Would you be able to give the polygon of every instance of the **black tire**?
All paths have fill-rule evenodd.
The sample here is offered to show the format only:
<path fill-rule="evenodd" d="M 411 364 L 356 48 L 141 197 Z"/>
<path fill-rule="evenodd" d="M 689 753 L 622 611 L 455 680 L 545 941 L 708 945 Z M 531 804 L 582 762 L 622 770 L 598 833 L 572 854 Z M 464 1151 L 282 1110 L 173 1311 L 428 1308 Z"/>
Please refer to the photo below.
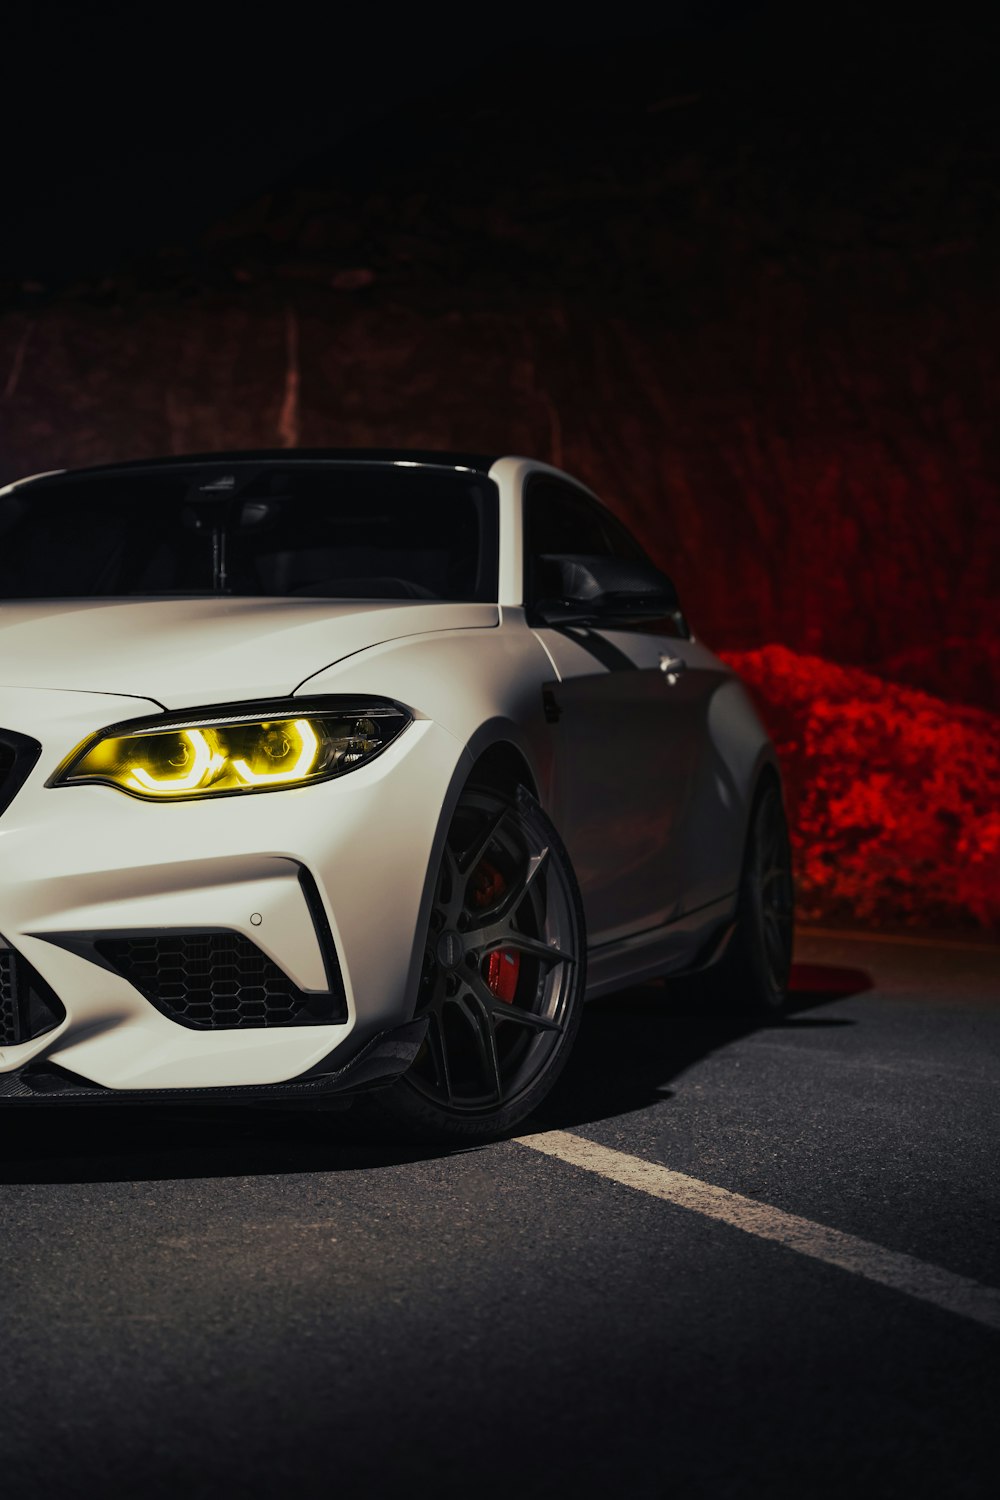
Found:
<path fill-rule="evenodd" d="M 542 1103 L 564 1067 L 579 1027 L 586 977 L 585 929 L 581 900 L 568 855 L 554 827 L 535 799 L 520 787 L 516 796 L 470 785 L 462 794 L 453 818 L 435 888 L 416 1015 L 428 1015 L 428 1036 L 412 1066 L 395 1084 L 372 1097 L 370 1108 L 395 1134 L 448 1143 L 484 1139 L 508 1132 Z"/>
<path fill-rule="evenodd" d="M 709 972 L 712 992 L 728 1011 L 763 1016 L 780 1014 L 787 1002 L 792 952 L 794 905 L 790 842 L 780 789 L 776 781 L 769 779 L 759 788 L 750 817 L 737 908 L 736 929 L 721 961 Z"/>

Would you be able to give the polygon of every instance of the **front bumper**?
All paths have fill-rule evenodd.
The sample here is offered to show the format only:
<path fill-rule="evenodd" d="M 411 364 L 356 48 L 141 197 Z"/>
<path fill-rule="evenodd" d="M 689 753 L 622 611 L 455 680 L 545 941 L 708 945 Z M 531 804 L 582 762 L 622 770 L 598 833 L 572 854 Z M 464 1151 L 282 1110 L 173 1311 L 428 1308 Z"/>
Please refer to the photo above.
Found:
<path fill-rule="evenodd" d="M 446 807 L 464 752 L 456 739 L 433 721 L 418 718 L 378 759 L 336 780 L 271 794 L 153 805 L 101 786 L 49 787 L 44 783 L 68 751 L 89 733 L 157 706 L 115 695 L 0 688 L 0 726 L 40 740 L 43 753 L 0 819 L 0 935 L 36 970 L 65 1007 L 66 1017 L 51 1031 L 0 1051 L 0 1081 L 26 1067 L 52 1066 L 104 1091 L 271 1089 L 308 1075 L 332 1075 L 376 1037 L 411 1018 L 419 973 L 419 937 Z M 329 990 L 329 967 L 308 889 L 317 891 L 343 981 L 345 1019 L 329 1024 L 270 1026 L 264 1029 L 194 1029 L 160 1012 L 132 983 L 95 958 L 94 941 L 106 934 L 222 929 L 250 940 L 305 993 Z"/>

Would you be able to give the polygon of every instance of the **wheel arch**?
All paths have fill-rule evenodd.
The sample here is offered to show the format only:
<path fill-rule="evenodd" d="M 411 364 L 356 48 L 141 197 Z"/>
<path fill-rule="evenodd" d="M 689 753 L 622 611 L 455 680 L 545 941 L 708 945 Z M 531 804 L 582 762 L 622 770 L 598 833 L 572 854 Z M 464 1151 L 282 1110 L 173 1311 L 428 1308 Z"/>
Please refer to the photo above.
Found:
<path fill-rule="evenodd" d="M 744 811 L 742 845 L 740 868 L 741 875 L 745 861 L 752 820 L 757 804 L 767 788 L 772 787 L 777 790 L 783 806 L 785 805 L 785 790 L 780 766 L 772 743 L 768 740 L 762 747 L 749 782 L 749 792 Z"/>
<path fill-rule="evenodd" d="M 537 779 L 526 757 L 519 747 L 510 740 L 496 740 L 477 754 L 468 777 L 468 783 L 512 794 L 522 785 L 537 799 L 539 794 Z"/>
<path fill-rule="evenodd" d="M 772 748 L 768 746 L 769 753 L 765 753 L 758 764 L 752 786 L 752 794 L 749 801 L 749 807 L 751 810 L 767 785 L 775 786 L 784 800 L 784 785 L 779 764 Z"/>
<path fill-rule="evenodd" d="M 468 785 L 477 785 L 513 794 L 521 784 L 539 800 L 539 780 L 524 749 L 506 732 L 504 724 L 484 724 L 472 737 L 455 763 L 442 803 L 435 834 L 429 853 L 423 891 L 418 914 L 412 961 L 406 989 L 406 1019 L 412 1017 L 417 998 L 423 955 L 423 937 L 429 921 L 438 869 L 443 853 L 444 845 L 459 798 Z"/>

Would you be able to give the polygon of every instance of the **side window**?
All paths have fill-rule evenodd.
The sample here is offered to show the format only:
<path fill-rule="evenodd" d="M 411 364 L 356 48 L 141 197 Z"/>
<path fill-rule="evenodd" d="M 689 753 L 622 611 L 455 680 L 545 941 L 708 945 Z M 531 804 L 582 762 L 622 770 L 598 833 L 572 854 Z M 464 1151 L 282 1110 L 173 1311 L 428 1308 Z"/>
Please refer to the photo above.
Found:
<path fill-rule="evenodd" d="M 628 561 L 649 562 L 643 550 L 620 521 L 588 496 L 561 481 L 543 475 L 529 479 L 525 500 L 525 600 L 530 605 L 553 591 L 542 558 L 549 555 L 574 555 L 601 556 Z M 663 620 L 638 622 L 633 626 L 616 626 L 669 637 L 686 638 L 689 632 L 680 612 Z"/>
<path fill-rule="evenodd" d="M 525 597 L 529 603 L 545 595 L 546 587 L 542 558 L 547 555 L 580 555 L 639 560 L 645 555 L 621 524 L 587 496 L 559 481 L 542 476 L 529 481 L 525 502 Z"/>

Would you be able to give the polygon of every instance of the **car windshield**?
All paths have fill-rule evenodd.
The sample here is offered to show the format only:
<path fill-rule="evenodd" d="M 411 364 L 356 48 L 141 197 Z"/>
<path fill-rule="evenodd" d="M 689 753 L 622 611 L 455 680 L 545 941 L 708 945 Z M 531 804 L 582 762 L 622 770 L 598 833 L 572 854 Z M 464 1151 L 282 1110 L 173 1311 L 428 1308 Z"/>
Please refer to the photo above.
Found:
<path fill-rule="evenodd" d="M 0 598 L 19 599 L 226 594 L 249 596 L 313 596 L 337 598 L 491 601 L 497 599 L 497 502 L 495 485 L 481 474 L 442 467 L 388 463 L 218 462 L 59 476 L 0 494 Z"/>

